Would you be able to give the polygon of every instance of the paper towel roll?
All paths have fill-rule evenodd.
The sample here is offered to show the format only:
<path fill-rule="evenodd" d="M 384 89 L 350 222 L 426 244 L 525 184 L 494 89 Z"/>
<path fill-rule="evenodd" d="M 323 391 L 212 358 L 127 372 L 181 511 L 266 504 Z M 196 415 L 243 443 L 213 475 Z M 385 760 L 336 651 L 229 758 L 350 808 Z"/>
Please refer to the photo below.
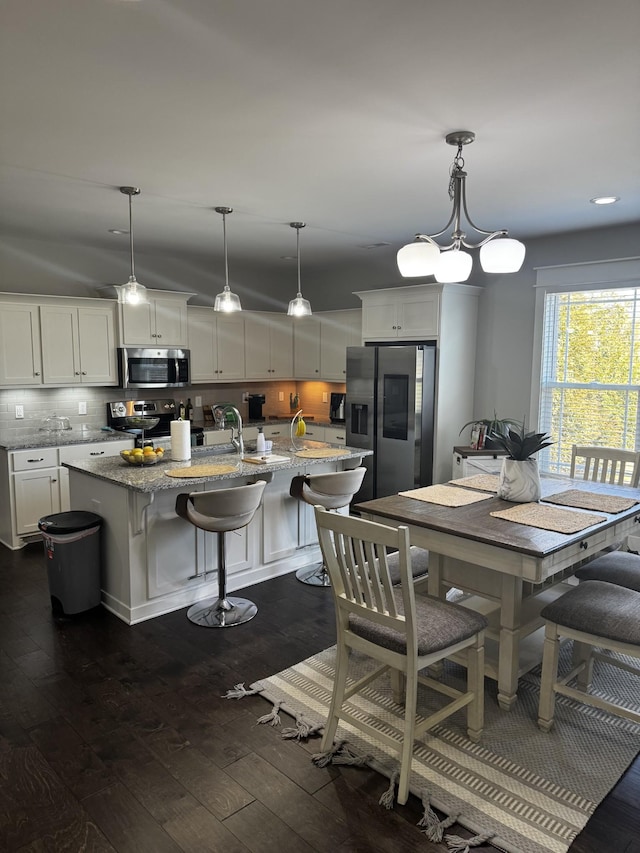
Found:
<path fill-rule="evenodd" d="M 190 422 L 183 420 L 175 420 L 170 423 L 171 447 L 171 458 L 175 461 L 185 461 L 191 459 L 191 441 Z"/>

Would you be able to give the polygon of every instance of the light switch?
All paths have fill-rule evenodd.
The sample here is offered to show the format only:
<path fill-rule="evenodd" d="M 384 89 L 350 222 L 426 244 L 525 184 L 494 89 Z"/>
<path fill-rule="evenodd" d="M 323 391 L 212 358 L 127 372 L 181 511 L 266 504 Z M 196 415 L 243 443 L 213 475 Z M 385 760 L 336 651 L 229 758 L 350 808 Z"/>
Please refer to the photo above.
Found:
<path fill-rule="evenodd" d="M 78 403 L 78 414 L 81 415 L 86 415 L 87 413 L 87 403 L 83 401 Z"/>
<path fill-rule="evenodd" d="M 278 391 L 278 400 L 279 402 L 283 402 L 284 400 L 284 392 L 280 391 L 279 393 Z"/>
<path fill-rule="evenodd" d="M 198 396 L 195 397 L 195 406 L 197 407 L 201 407 L 202 405 L 202 397 L 198 395 Z"/>
<path fill-rule="evenodd" d="M 328 394 L 327 392 L 323 392 L 322 397 L 322 402 L 324 403 L 328 403 Z"/>

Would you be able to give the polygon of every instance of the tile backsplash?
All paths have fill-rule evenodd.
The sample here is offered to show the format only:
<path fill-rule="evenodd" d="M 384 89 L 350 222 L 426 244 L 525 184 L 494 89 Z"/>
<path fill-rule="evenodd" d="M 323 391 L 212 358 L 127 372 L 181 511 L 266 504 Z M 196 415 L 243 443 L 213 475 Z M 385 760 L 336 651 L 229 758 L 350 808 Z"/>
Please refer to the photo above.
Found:
<path fill-rule="evenodd" d="M 331 391 L 345 392 L 344 383 L 304 382 L 291 380 L 276 382 L 246 382 L 236 385 L 193 386 L 182 389 L 168 389 L 164 391 L 124 390 L 116 388 L 37 388 L 0 390 L 0 431 L 18 438 L 38 430 L 44 418 L 53 414 L 68 417 L 73 428 L 87 427 L 98 429 L 106 425 L 107 403 L 119 399 L 157 399 L 163 397 L 173 398 L 177 402 L 190 398 L 194 406 L 194 417 L 197 422 L 203 421 L 202 408 L 195 406 L 196 397 L 200 397 L 204 406 L 222 402 L 234 404 L 246 420 L 248 416 L 248 404 L 242 402 L 244 393 L 262 393 L 266 396 L 262 412 L 265 417 L 289 418 L 296 412 L 291 410 L 290 400 L 298 395 L 298 408 L 302 408 L 306 417 L 324 421 L 329 419 L 329 403 L 322 400 L 324 396 L 329 400 Z M 16 418 L 16 406 L 23 406 L 24 418 Z M 86 404 L 86 414 L 80 414 L 81 403 Z"/>

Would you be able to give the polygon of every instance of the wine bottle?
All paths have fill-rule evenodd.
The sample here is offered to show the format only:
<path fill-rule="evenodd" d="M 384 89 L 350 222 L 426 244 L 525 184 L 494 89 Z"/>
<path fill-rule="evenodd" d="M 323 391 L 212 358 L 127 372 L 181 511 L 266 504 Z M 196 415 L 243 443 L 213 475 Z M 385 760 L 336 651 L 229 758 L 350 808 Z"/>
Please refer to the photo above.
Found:
<path fill-rule="evenodd" d="M 186 406 L 186 419 L 190 421 L 192 421 L 194 416 L 193 415 L 193 407 L 190 398 L 188 398 Z"/>
<path fill-rule="evenodd" d="M 186 411 L 185 405 L 182 399 L 179 403 L 178 408 L 178 419 L 183 420 L 185 419 Z"/>

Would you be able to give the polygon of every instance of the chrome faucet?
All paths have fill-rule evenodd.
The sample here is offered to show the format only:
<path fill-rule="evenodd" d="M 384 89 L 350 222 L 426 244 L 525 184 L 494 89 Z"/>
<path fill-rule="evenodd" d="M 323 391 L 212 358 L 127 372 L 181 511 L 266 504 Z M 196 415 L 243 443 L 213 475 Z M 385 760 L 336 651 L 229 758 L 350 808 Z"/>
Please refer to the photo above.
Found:
<path fill-rule="evenodd" d="M 237 423 L 231 425 L 231 442 L 241 456 L 244 456 L 243 425 L 241 414 L 235 406 L 231 405 L 217 406 L 212 407 L 214 417 L 219 429 L 224 429 L 226 424 L 225 421 L 225 416 L 227 412 L 233 412 Z M 237 435 L 234 434 L 237 428 Z"/>

